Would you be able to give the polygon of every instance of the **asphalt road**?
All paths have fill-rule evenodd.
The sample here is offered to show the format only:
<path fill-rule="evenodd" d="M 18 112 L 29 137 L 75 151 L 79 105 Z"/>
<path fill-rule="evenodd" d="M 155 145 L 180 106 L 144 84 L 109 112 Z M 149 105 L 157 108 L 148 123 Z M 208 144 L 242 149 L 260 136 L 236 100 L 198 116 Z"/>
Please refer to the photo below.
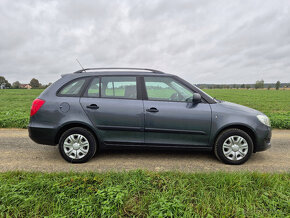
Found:
<path fill-rule="evenodd" d="M 218 161 L 211 152 L 181 151 L 173 151 L 157 150 L 153 151 L 145 150 L 115 150 L 103 151 L 99 153 L 91 160 L 87 163 L 81 164 L 70 164 L 63 160 L 56 146 L 38 145 L 29 139 L 27 130 L 17 129 L 0 129 L 0 172 L 13 170 L 36 171 L 45 171 L 49 172 L 58 171 L 118 171 L 140 169 L 144 169 L 156 171 L 183 171 L 187 172 L 208 171 L 217 171 L 221 170 L 230 171 L 249 171 L 272 172 L 281 172 L 285 171 L 290 172 L 290 130 L 273 130 L 272 147 L 266 151 L 253 154 L 251 158 L 247 163 L 237 166 L 226 165 Z"/>

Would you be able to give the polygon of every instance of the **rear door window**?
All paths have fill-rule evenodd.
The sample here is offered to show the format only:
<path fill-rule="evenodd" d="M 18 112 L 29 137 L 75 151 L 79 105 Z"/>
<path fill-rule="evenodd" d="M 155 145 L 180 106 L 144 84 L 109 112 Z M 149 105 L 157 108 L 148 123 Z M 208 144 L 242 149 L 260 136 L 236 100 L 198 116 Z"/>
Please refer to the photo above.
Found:
<path fill-rule="evenodd" d="M 117 77 L 113 76 L 110 76 L 106 77 L 102 77 L 101 82 L 101 97 L 104 98 L 116 98 L 133 99 L 137 99 L 137 86 L 136 77 L 128 76 L 121 76 Z"/>

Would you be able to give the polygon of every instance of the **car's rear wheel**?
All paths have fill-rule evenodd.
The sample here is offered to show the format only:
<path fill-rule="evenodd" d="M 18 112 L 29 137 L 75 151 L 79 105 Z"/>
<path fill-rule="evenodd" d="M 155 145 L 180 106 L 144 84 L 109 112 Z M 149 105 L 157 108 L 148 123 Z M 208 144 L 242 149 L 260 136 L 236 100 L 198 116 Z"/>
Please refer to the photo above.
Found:
<path fill-rule="evenodd" d="M 66 161 L 73 163 L 82 163 L 86 162 L 92 158 L 96 152 L 97 148 L 97 145 L 96 140 L 94 136 L 91 132 L 86 129 L 80 127 L 76 127 L 68 130 L 63 133 L 60 138 L 59 145 L 59 149 L 62 156 Z"/>
<path fill-rule="evenodd" d="M 245 131 L 238 129 L 227 129 L 220 134 L 215 142 L 214 151 L 217 158 L 227 164 L 231 164 L 236 165 L 245 163 L 250 157 L 252 155 L 253 151 L 253 142 L 251 138 Z"/>

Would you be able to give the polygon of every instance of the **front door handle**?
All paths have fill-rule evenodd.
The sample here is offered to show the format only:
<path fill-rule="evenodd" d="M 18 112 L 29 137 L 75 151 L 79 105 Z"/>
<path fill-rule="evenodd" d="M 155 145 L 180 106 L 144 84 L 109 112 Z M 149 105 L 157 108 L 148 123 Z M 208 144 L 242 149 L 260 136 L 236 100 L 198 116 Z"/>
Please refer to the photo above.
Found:
<path fill-rule="evenodd" d="M 151 109 L 146 109 L 147 112 L 150 112 L 155 113 L 160 111 L 156 108 L 154 107 L 149 108 Z"/>
<path fill-rule="evenodd" d="M 100 107 L 95 104 L 90 104 L 92 105 L 88 105 L 87 108 L 92 109 L 100 109 L 98 108 Z"/>

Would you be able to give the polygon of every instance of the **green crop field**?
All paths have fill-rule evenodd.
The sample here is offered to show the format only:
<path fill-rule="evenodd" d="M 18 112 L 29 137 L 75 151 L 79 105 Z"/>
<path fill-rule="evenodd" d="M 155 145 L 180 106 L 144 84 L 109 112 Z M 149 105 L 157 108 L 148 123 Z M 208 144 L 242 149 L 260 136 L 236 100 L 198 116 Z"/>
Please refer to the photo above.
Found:
<path fill-rule="evenodd" d="M 0 127 L 3 128 L 8 128 L 12 127 L 19 128 L 26 128 L 28 124 L 29 120 L 30 109 L 32 104 L 32 101 L 44 90 L 36 89 L 27 90 L 23 89 L 9 89 L 11 90 L 5 89 L 7 90 L 0 90 Z"/>
<path fill-rule="evenodd" d="M 251 173 L 247 172 L 231 173 L 218 172 L 214 173 L 192 173 L 164 172 L 130 171 L 132 172 L 84 173 L 36 173 L 14 172 L 0 173 L 0 217 L 289 217 L 290 173 L 273 174 L 267 173 Z"/>
<path fill-rule="evenodd" d="M 218 99 L 232 102 L 244 105 L 261 111 L 270 117 L 272 123 L 272 127 L 279 128 L 290 129 L 290 90 L 256 90 L 234 89 L 206 89 L 205 91 L 212 96 Z M 11 127 L 24 128 L 28 125 L 30 109 L 32 101 L 44 90 L 34 90 L 13 89 L 9 90 L 0 90 L 0 127 L 5 128 Z M 164 93 L 166 98 L 171 93 Z"/>

